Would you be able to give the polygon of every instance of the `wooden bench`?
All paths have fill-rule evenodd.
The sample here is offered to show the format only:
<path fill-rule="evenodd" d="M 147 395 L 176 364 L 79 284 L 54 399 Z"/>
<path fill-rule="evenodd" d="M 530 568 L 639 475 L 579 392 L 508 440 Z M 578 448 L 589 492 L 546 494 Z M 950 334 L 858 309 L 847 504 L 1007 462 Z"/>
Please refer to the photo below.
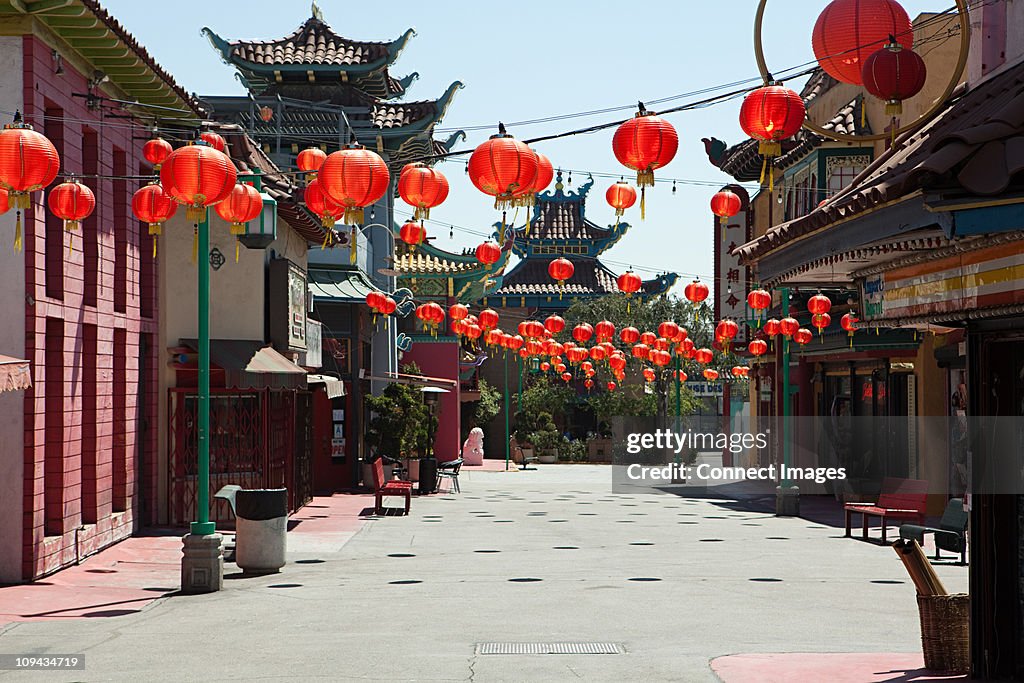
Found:
<path fill-rule="evenodd" d="M 382 459 L 378 457 L 373 464 L 373 473 L 375 492 L 375 512 L 378 516 L 383 514 L 383 496 L 405 496 L 405 515 L 409 514 L 411 504 L 412 482 L 395 480 L 385 481 Z"/>
<path fill-rule="evenodd" d="M 869 517 L 879 517 L 881 521 L 881 542 L 886 543 L 886 530 L 887 520 L 911 520 L 923 525 L 925 520 L 925 515 L 927 492 L 927 482 L 923 480 L 885 478 L 882 483 L 882 490 L 876 503 L 848 503 L 844 505 L 845 515 L 845 536 L 851 536 L 851 518 L 853 513 L 860 513 L 862 518 L 863 539 L 868 539 Z"/>

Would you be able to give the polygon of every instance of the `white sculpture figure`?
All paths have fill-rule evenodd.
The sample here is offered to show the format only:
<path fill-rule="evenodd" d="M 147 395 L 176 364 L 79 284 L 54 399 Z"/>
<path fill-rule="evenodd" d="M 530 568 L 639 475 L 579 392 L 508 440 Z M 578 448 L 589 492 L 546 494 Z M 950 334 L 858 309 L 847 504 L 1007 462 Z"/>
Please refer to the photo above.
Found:
<path fill-rule="evenodd" d="M 483 430 L 477 427 L 472 429 L 462 447 L 462 458 L 465 465 L 479 466 L 483 465 L 484 452 L 483 447 Z"/>

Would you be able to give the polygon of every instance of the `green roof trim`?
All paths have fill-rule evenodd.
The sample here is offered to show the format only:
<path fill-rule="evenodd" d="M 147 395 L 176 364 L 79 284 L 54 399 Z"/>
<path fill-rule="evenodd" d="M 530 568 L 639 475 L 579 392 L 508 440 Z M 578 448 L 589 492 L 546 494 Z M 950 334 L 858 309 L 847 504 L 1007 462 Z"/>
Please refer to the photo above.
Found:
<path fill-rule="evenodd" d="M 375 286 L 363 271 L 353 266 L 319 266 L 308 268 L 308 279 L 310 290 L 315 300 L 319 299 L 323 301 L 334 303 L 364 303 L 367 294 L 373 291 L 387 293 Z"/>

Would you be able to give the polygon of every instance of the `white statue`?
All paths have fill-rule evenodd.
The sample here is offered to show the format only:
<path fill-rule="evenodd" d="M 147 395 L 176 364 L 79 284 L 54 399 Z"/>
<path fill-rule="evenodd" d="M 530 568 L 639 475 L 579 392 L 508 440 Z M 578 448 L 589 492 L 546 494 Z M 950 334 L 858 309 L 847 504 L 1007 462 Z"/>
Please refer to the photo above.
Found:
<path fill-rule="evenodd" d="M 482 466 L 484 457 L 483 442 L 483 431 L 478 427 L 472 429 L 462 447 L 462 458 L 465 465 Z"/>

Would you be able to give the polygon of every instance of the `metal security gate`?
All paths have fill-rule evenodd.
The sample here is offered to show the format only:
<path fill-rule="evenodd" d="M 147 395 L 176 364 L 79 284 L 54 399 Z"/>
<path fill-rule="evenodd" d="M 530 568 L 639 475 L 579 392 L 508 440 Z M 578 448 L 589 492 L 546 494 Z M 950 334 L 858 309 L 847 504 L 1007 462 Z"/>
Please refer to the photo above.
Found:
<path fill-rule="evenodd" d="M 312 450 L 311 394 L 305 391 L 272 389 L 242 390 L 212 389 L 210 404 L 210 478 L 211 520 L 222 524 L 234 522 L 229 506 L 213 496 L 223 485 L 234 484 L 247 488 L 287 488 L 289 492 L 289 508 L 293 511 L 308 503 L 312 496 L 311 466 Z M 197 492 L 198 441 L 197 396 L 193 389 L 168 389 L 168 520 L 171 525 L 184 526 L 195 519 Z"/>

